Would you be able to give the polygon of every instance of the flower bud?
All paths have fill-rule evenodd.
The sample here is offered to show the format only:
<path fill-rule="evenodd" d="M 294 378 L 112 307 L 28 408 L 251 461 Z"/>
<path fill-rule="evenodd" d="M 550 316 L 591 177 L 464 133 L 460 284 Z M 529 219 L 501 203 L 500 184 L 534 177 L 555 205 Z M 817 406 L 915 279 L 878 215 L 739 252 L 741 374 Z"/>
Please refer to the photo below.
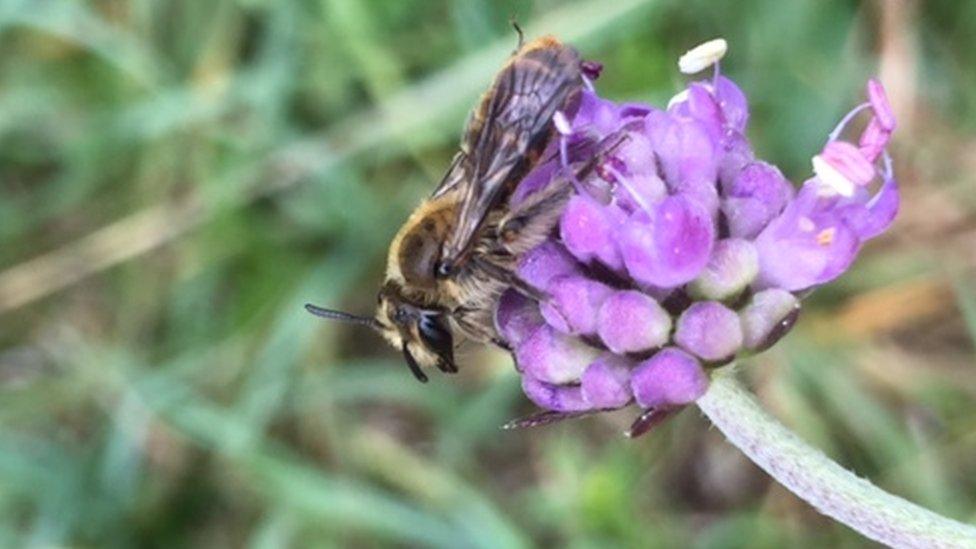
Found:
<path fill-rule="evenodd" d="M 544 324 L 537 302 L 512 289 L 508 289 L 500 296 L 494 317 L 496 329 L 503 339 L 514 347 L 518 346 L 533 332 Z"/>
<path fill-rule="evenodd" d="M 667 343 L 672 323 L 669 314 L 651 297 L 638 291 L 618 291 L 606 299 L 599 311 L 597 321 L 598 336 L 611 352 L 622 354 L 647 351 L 662 346 Z"/>
<path fill-rule="evenodd" d="M 740 294 L 755 278 L 758 273 L 759 268 L 757 251 L 752 243 L 746 240 L 732 238 L 717 242 L 707 265 L 698 278 L 690 284 L 688 289 L 693 297 L 721 301 L 732 298 Z"/>
<path fill-rule="evenodd" d="M 546 291 L 552 278 L 579 273 L 580 267 L 572 255 L 561 245 L 551 240 L 549 240 L 529 251 L 520 259 L 517 269 L 517 273 L 520 279 L 529 285 L 539 290 Z"/>
<path fill-rule="evenodd" d="M 541 381 L 556 384 L 563 384 L 577 381 L 584 370 L 600 353 L 597 349 L 592 348 L 576 338 L 560 333 L 550 326 L 546 325 L 534 331 L 516 348 L 515 357 L 519 368 L 527 375 Z"/>
<path fill-rule="evenodd" d="M 528 375 L 522 377 L 522 388 L 525 395 L 538 406 L 544 409 L 559 412 L 576 412 L 588 410 L 592 407 L 584 400 L 581 387 L 560 385 L 543 382 Z"/>
<path fill-rule="evenodd" d="M 649 359 L 640 363 L 633 371 L 631 377 L 631 386 L 635 399 L 639 405 L 645 408 L 666 408 L 686 405 L 698 399 L 707 390 L 709 379 L 696 359 L 688 354 L 676 348 L 670 347 L 662 350 Z"/>
<path fill-rule="evenodd" d="M 742 346 L 743 336 L 738 315 L 720 303 L 711 301 L 693 303 L 678 319 L 674 340 L 682 348 L 705 360 L 717 361 L 733 357 Z"/>
<path fill-rule="evenodd" d="M 618 228 L 624 219 L 624 213 L 612 206 L 604 206 L 589 196 L 577 195 L 571 198 L 562 215 L 560 226 L 560 235 L 570 253 L 582 262 L 589 262 L 595 259 L 612 269 L 621 269 L 622 263 L 614 236 Z"/>
<path fill-rule="evenodd" d="M 556 278 L 551 281 L 548 290 L 550 298 L 541 305 L 541 313 L 549 325 L 566 334 L 587 335 L 595 335 L 597 330 L 597 315 L 603 303 L 611 294 L 613 290 L 602 283 L 581 276 L 571 275 Z"/>
<path fill-rule="evenodd" d="M 789 331 L 795 320 L 800 308 L 799 300 L 790 292 L 777 288 L 773 288 L 756 293 L 745 307 L 739 313 L 743 335 L 744 346 L 748 349 L 754 351 L 763 350 L 771 346 Z"/>
<path fill-rule="evenodd" d="M 735 237 L 751 239 L 758 235 L 768 223 L 782 211 L 793 195 L 793 188 L 777 168 L 764 162 L 754 161 L 744 166 L 734 179 L 724 186 L 725 197 L 722 206 L 731 236 Z"/>
<path fill-rule="evenodd" d="M 586 368 L 581 377 L 582 398 L 594 409 L 610 409 L 622 407 L 629 403 L 632 399 L 630 384 L 630 370 L 633 364 L 630 360 L 610 353 L 604 353 Z"/>

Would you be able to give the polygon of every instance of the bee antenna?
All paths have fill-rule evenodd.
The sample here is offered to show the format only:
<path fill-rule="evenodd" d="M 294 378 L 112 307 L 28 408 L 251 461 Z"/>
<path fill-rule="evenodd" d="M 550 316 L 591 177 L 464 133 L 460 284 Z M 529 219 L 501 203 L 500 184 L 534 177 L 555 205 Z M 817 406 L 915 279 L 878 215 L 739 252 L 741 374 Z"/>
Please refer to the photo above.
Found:
<path fill-rule="evenodd" d="M 516 51 L 520 50 L 524 43 L 524 34 L 522 29 L 518 22 L 515 14 L 514 13 L 510 15 L 509 22 L 517 34 L 518 40 Z"/>
<path fill-rule="evenodd" d="M 314 315 L 325 319 L 334 320 L 342 322 L 363 325 L 376 329 L 380 329 L 380 324 L 374 318 L 356 315 L 338 310 L 327 309 L 308 303 L 303 306 L 308 312 Z"/>

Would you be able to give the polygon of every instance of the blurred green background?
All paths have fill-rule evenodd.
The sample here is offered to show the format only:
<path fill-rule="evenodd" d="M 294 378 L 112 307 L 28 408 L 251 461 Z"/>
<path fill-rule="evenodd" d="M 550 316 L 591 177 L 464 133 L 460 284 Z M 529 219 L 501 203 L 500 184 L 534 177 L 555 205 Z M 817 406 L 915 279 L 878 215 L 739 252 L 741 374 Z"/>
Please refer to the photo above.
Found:
<path fill-rule="evenodd" d="M 507 355 L 489 350 L 466 350 L 461 375 L 416 384 L 397 355 L 366 330 L 320 322 L 300 309 L 307 300 L 365 313 L 372 310 L 388 241 L 410 210 L 433 186 L 453 153 L 464 115 L 516 42 L 508 21 L 515 15 L 530 36 L 553 32 L 607 66 L 598 88 L 611 99 L 663 102 L 683 85 L 675 60 L 686 48 L 721 34 L 731 43 L 723 68 L 748 92 L 753 106 L 750 133 L 758 151 L 798 182 L 810 172 L 809 161 L 840 116 L 860 100 L 865 79 L 879 73 L 901 118 L 894 151 L 904 195 L 903 210 L 893 230 L 867 248 L 851 273 L 807 300 L 803 321 L 781 345 L 742 366 L 742 375 L 772 412 L 831 456 L 888 489 L 954 518 L 976 522 L 976 134 L 976 3 L 966 0 L 616 1 L 109 0 L 0 0 L 0 546 L 171 547 L 862 547 L 869 543 L 821 516 L 768 479 L 691 408 L 648 437 L 632 441 L 620 436 L 634 410 L 523 432 L 501 432 L 500 423 L 530 411 Z"/>

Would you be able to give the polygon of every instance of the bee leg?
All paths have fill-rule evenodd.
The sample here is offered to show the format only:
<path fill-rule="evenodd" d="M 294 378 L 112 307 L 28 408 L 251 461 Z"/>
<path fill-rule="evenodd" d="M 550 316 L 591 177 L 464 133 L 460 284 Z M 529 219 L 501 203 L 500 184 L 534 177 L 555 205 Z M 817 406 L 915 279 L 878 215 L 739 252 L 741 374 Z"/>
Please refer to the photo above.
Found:
<path fill-rule="evenodd" d="M 502 425 L 502 430 L 510 430 L 528 428 L 552 424 L 565 420 L 583 417 L 612 410 L 613 409 L 596 409 L 572 412 L 545 411 L 512 420 Z"/>
<path fill-rule="evenodd" d="M 568 185 L 553 184 L 534 193 L 502 219 L 498 223 L 496 243 L 497 253 L 514 256 L 519 256 L 550 238 L 553 230 L 558 224 L 561 212 L 572 194 L 572 187 Z"/>
<path fill-rule="evenodd" d="M 422 383 L 428 383 L 428 378 L 422 370 L 411 352 L 410 352 L 406 343 L 404 343 L 402 347 L 402 352 L 409 369 L 416 379 Z"/>
<path fill-rule="evenodd" d="M 506 341 L 500 338 L 491 338 L 491 343 L 496 346 L 506 351 L 510 352 L 513 350 L 510 344 Z"/>
<path fill-rule="evenodd" d="M 636 438 L 649 432 L 676 413 L 681 408 L 662 408 L 651 408 L 646 410 L 639 416 L 634 421 L 631 426 L 624 434 L 630 438 Z"/>
<path fill-rule="evenodd" d="M 452 374 L 456 373 L 459 371 L 457 366 L 454 362 L 441 359 L 437 361 L 436 365 L 440 371 L 445 373 Z"/>

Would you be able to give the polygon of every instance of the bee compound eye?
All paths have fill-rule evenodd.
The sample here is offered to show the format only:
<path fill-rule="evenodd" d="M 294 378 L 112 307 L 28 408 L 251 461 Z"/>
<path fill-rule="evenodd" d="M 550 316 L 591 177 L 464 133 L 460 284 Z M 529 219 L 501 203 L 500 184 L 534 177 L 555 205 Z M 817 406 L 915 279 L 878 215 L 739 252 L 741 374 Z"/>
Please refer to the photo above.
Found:
<path fill-rule="evenodd" d="M 454 364 L 453 347 L 453 337 L 451 333 L 444 324 L 442 319 L 438 317 L 425 315 L 421 320 L 419 326 L 419 331 L 422 341 L 439 357 L 441 364 L 439 364 L 442 370 L 452 372 L 458 370 Z"/>

